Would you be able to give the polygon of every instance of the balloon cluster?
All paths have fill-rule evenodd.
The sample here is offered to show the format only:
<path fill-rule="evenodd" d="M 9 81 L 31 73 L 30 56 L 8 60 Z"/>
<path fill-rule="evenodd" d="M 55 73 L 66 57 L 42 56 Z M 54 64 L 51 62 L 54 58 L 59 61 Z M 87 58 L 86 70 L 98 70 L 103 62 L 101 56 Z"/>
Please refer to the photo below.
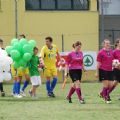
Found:
<path fill-rule="evenodd" d="M 0 82 L 4 82 L 2 81 L 4 80 L 8 81 L 11 80 L 10 67 L 10 66 L 13 62 L 13 60 L 8 56 L 6 51 L 0 48 Z"/>
<path fill-rule="evenodd" d="M 23 67 L 24 68 L 26 67 L 27 63 L 31 58 L 33 54 L 33 49 L 36 45 L 36 41 L 34 40 L 29 40 L 29 41 L 24 38 L 23 38 L 19 40 L 17 39 L 12 39 L 11 44 L 11 46 L 7 46 L 5 50 L 6 50 L 9 55 L 10 55 L 14 62 L 13 64 L 15 68 Z"/>

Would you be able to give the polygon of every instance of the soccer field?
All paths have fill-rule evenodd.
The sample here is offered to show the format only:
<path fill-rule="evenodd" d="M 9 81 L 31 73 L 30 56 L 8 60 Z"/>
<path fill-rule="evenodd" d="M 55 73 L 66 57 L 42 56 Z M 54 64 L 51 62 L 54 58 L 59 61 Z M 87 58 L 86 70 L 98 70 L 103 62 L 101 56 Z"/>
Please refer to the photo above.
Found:
<path fill-rule="evenodd" d="M 120 94 L 120 87 L 119 87 L 113 92 L 111 96 L 112 98 L 112 103 L 110 104 L 105 104 L 103 100 L 98 97 L 98 93 L 101 87 L 101 83 L 82 83 L 82 89 L 86 102 L 86 104 L 79 104 L 76 93 L 75 95 L 74 93 L 73 99 L 73 103 L 71 104 L 67 102 L 65 98 L 69 88 L 69 84 L 67 84 L 66 88 L 63 90 L 61 90 L 61 84 L 58 84 L 56 88 L 55 94 L 57 95 L 56 98 L 49 98 L 46 96 L 45 85 L 43 85 L 37 90 L 38 99 L 33 99 L 28 96 L 28 97 L 20 99 L 17 99 L 10 96 L 11 91 L 10 91 L 12 86 L 10 85 L 5 85 L 4 87 L 6 91 L 6 97 L 2 98 L 1 96 L 0 99 L 0 120 L 37 120 L 35 119 L 44 120 L 119 120 L 120 112 L 120 101 L 118 100 L 117 99 Z M 26 94 L 30 87 L 30 86 L 26 89 Z"/>

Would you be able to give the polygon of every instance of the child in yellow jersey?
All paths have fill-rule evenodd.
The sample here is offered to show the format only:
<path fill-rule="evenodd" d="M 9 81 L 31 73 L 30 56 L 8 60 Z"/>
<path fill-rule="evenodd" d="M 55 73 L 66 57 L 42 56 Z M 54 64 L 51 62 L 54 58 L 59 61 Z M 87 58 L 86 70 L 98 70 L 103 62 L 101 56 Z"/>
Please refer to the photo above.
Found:
<path fill-rule="evenodd" d="M 60 56 L 58 52 L 58 47 L 57 49 L 56 45 L 52 44 L 53 40 L 51 37 L 46 37 L 45 40 L 46 45 L 42 47 L 44 48 L 41 49 L 41 51 L 40 55 L 44 62 L 44 75 L 46 78 L 46 85 L 47 93 L 49 97 L 55 97 L 54 93 L 53 92 L 54 89 L 56 85 L 58 79 L 57 76 L 56 60 L 56 58 L 57 56 L 60 60 Z M 53 78 L 52 82 L 50 82 L 51 78 Z"/>
<path fill-rule="evenodd" d="M 15 69 L 13 65 L 12 64 L 11 70 L 14 81 L 13 88 L 13 93 L 12 93 L 14 97 L 21 98 L 23 95 L 25 97 L 26 96 L 25 92 L 24 92 L 26 88 L 29 84 L 30 78 L 29 73 L 29 69 L 27 65 L 25 69 L 24 67 L 24 69 L 20 67 L 21 68 Z M 20 90 L 20 83 L 24 75 L 25 79 L 25 80 L 22 88 Z M 25 38 L 27 37 L 23 34 L 22 34 L 18 36 L 18 40 L 22 40 L 20 39 Z"/>

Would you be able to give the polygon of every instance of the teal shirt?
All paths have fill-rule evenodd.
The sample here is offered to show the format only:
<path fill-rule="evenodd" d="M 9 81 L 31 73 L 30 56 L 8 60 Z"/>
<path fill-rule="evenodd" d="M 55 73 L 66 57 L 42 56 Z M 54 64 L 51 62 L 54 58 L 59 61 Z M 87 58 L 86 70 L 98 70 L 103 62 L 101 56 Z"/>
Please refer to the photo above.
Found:
<path fill-rule="evenodd" d="M 33 55 L 29 63 L 29 68 L 30 76 L 40 76 L 39 69 L 38 71 L 38 66 L 40 62 L 39 61 L 39 57 L 37 55 Z"/>

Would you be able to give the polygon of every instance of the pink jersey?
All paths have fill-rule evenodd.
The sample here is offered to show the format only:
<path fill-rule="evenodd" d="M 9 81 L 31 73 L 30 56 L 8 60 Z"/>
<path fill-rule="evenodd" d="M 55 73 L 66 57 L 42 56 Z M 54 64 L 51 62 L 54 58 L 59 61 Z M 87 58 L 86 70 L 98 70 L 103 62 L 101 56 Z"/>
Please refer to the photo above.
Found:
<path fill-rule="evenodd" d="M 113 50 L 110 50 L 108 51 L 104 49 L 101 49 L 98 54 L 97 57 L 97 61 L 100 62 L 100 69 L 102 69 L 108 71 L 112 71 L 112 62 L 114 58 L 113 54 Z"/>
<path fill-rule="evenodd" d="M 120 63 L 120 50 L 116 49 L 113 51 L 113 53 L 114 59 L 118 59 Z"/>
<path fill-rule="evenodd" d="M 71 69 L 82 69 L 83 67 L 83 54 L 80 50 L 80 52 L 71 51 L 73 52 L 71 52 L 68 54 L 66 62 L 70 70 Z"/>

